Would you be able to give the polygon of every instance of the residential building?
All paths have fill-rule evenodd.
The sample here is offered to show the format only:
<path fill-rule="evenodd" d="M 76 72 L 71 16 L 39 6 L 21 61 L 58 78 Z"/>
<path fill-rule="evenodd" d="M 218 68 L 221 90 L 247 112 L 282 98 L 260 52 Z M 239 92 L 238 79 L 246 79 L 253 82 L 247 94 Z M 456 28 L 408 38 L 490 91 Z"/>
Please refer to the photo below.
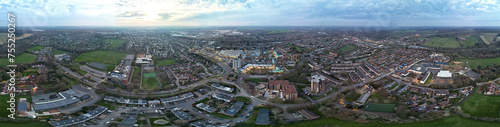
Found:
<path fill-rule="evenodd" d="M 279 97 L 283 99 L 284 100 L 293 100 L 297 98 L 298 97 L 298 93 L 294 85 L 289 85 L 289 81 L 287 80 L 270 80 L 268 83 L 267 88 L 267 92 L 276 93 L 278 93 Z"/>

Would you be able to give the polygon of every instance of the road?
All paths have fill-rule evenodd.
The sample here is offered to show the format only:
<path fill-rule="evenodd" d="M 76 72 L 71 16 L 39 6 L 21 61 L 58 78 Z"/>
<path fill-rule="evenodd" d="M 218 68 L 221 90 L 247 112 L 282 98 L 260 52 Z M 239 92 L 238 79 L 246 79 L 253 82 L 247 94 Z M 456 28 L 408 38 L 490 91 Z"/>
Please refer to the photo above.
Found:
<path fill-rule="evenodd" d="M 249 119 L 245 117 L 239 117 L 232 119 L 224 119 L 220 120 L 216 118 L 218 117 L 205 115 L 199 112 L 199 111 L 201 111 L 194 107 L 192 107 L 193 103 L 194 103 L 213 94 L 213 93 L 217 93 L 220 91 L 210 91 L 205 94 L 197 98 L 186 101 L 185 102 L 173 105 L 162 106 L 156 107 L 137 107 L 137 110 L 141 111 L 142 110 L 146 111 L 151 110 L 160 110 L 158 109 L 163 108 L 170 109 L 176 107 L 182 107 L 190 112 L 190 114 L 193 114 L 207 120 L 211 120 L 217 122 L 230 124 L 234 125 L 235 124 L 239 121 L 245 121 Z M 119 117 L 121 113 L 124 112 L 131 110 L 130 107 L 124 107 L 124 109 L 118 109 L 115 111 L 111 113 L 106 117 L 100 121 L 98 125 L 90 125 L 93 126 L 98 127 L 102 127 L 106 126 L 106 122 L 113 118 Z M 252 110 L 250 109 L 255 105 L 253 104 L 248 104 L 245 109 L 240 109 L 243 110 L 245 114 Z M 227 94 L 233 96 L 238 96 L 238 94 L 234 95 L 235 94 Z M 241 114 L 235 114 L 239 116 Z"/>

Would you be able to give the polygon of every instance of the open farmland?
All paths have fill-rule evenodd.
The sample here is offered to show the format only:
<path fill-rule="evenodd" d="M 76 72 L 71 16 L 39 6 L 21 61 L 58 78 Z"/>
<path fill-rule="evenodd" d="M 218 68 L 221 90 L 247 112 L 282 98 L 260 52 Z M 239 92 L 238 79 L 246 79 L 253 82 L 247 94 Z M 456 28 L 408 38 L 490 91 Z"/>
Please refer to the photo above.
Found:
<path fill-rule="evenodd" d="M 495 118 L 499 118 L 500 98 L 500 96 L 492 96 L 477 94 L 473 94 L 461 107 L 464 112 L 474 116 L 487 117 Z"/>
<path fill-rule="evenodd" d="M 28 53 L 24 53 L 20 55 L 15 57 L 15 64 L 19 64 L 32 63 L 36 61 L 37 57 L 37 55 L 32 54 Z M 4 58 L 0 59 L 0 65 L 5 65 L 10 64 L 10 61 L 9 63 L 8 58 Z"/>
<path fill-rule="evenodd" d="M 478 41 L 476 37 L 472 36 L 465 36 L 467 37 L 462 37 L 467 39 L 466 41 L 462 41 L 460 42 L 461 44 L 464 48 L 467 47 L 471 47 L 475 46 L 476 42 Z"/>
<path fill-rule="evenodd" d="M 500 57 L 495 58 L 481 59 L 462 59 L 457 61 L 469 62 L 467 63 L 471 66 L 470 67 L 474 69 L 478 67 L 478 66 L 485 67 L 488 65 L 492 65 L 495 64 L 500 65 Z"/>
<path fill-rule="evenodd" d="M 484 33 L 480 35 L 480 37 L 484 43 L 488 45 L 495 42 L 494 39 L 497 38 L 498 34 L 499 33 Z M 495 41 L 499 41 L 498 39 Z"/>
<path fill-rule="evenodd" d="M 449 37 L 445 37 L 447 38 L 430 38 L 424 45 L 424 46 L 440 48 L 459 48 L 460 46 L 459 42 L 455 40 L 456 39 Z"/>

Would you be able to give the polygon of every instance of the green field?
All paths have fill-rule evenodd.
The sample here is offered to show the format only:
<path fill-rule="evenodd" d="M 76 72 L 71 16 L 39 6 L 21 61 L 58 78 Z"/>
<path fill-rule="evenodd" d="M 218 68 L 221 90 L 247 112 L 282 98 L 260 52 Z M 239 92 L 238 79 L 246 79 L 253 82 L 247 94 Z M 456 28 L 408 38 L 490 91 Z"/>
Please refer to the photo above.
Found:
<path fill-rule="evenodd" d="M 274 34 L 285 33 L 294 32 L 292 30 L 282 29 L 274 29 L 266 33 L 269 34 Z"/>
<path fill-rule="evenodd" d="M 97 51 L 93 51 L 80 54 L 74 61 L 76 62 L 80 62 L 84 61 L 89 62 L 99 62 L 105 64 L 112 65 L 119 64 L 121 59 L 123 59 L 126 54 L 127 53 L 116 52 L 112 51 L 100 50 L 95 50 Z"/>
<path fill-rule="evenodd" d="M 115 110 L 116 109 L 115 105 L 109 102 L 103 101 L 99 101 L 101 102 L 96 103 L 97 105 L 104 106 L 108 107 L 109 110 Z"/>
<path fill-rule="evenodd" d="M 44 48 L 44 46 L 37 46 L 29 48 L 30 51 L 38 51 Z"/>
<path fill-rule="evenodd" d="M 117 49 L 122 46 L 125 42 L 125 40 L 115 39 L 104 39 L 106 40 L 102 40 L 106 42 L 111 42 L 110 47 L 112 49 Z"/>
<path fill-rule="evenodd" d="M 463 105 L 462 103 L 461 107 L 464 112 L 469 114 L 473 116 L 486 117 L 499 118 L 500 98 L 500 96 L 492 96 L 477 94 L 473 94 Z"/>
<path fill-rule="evenodd" d="M 15 64 L 21 64 L 32 63 L 36 61 L 37 57 L 37 55 L 26 53 L 24 53 L 20 55 L 15 57 Z M 0 65 L 4 65 L 11 64 L 8 60 L 8 58 L 3 58 L 1 59 L 0 60 Z"/>
<path fill-rule="evenodd" d="M 283 45 L 283 47 L 293 47 L 296 52 L 299 53 L 305 52 L 309 52 L 311 51 L 307 49 L 296 45 L 290 44 L 286 44 L 288 45 Z M 292 52 L 294 52 L 293 50 Z"/>
<path fill-rule="evenodd" d="M 143 73 L 143 77 L 146 78 L 156 77 L 156 73 L 154 72 L 150 72 L 148 73 Z"/>
<path fill-rule="evenodd" d="M 27 122 L 18 122 L 4 121 L 0 121 L 0 127 L 52 127 L 51 125 L 46 122 L 31 121 Z"/>
<path fill-rule="evenodd" d="M 395 30 L 397 31 L 393 31 L 393 33 L 414 33 L 418 31 L 416 30 Z"/>
<path fill-rule="evenodd" d="M 66 51 L 58 50 L 54 50 L 53 53 L 53 55 L 55 55 L 67 53 Z"/>
<path fill-rule="evenodd" d="M 273 126 L 286 127 L 318 127 L 322 126 L 337 127 L 492 127 L 500 125 L 498 122 L 490 122 L 480 121 L 464 118 L 457 116 L 452 116 L 432 121 L 420 122 L 410 123 L 392 124 L 380 123 L 375 121 L 367 123 L 359 123 L 351 121 L 345 121 L 334 118 L 325 118 L 323 117 L 315 120 L 309 121 L 302 121 L 288 124 L 278 125 Z M 239 126 L 246 127 L 255 127 L 259 125 L 248 124 Z"/>
<path fill-rule="evenodd" d="M 6 44 L 7 42 L 8 36 L 7 38 L 8 33 L 0 33 L 0 45 Z"/>
<path fill-rule="evenodd" d="M 396 104 L 379 104 L 372 103 L 368 104 L 364 110 L 366 111 L 381 112 L 394 112 L 394 107 L 395 109 Z"/>
<path fill-rule="evenodd" d="M 462 38 L 466 38 L 468 40 L 466 41 L 459 42 L 463 45 L 461 46 L 467 47 L 471 47 L 475 46 L 475 44 L 477 40 L 477 38 L 473 36 L 467 36 Z"/>
<path fill-rule="evenodd" d="M 428 84 L 432 82 L 432 79 L 434 75 L 431 73 L 430 74 L 428 78 L 424 83 L 424 84 Z"/>
<path fill-rule="evenodd" d="M 445 48 L 459 48 L 460 46 L 460 45 L 454 38 L 450 37 L 445 37 L 447 38 L 431 38 L 423 45 L 426 46 L 430 47 Z"/>
<path fill-rule="evenodd" d="M 0 105 L 0 109 L 3 109 L 1 110 L 0 111 L 0 118 L 8 118 L 8 115 L 11 114 L 9 110 L 6 109 L 10 107 L 9 104 L 11 104 L 6 102 L 10 99 L 10 96 L 6 95 L 1 95 L 0 98 L 0 102 L 3 102 Z M 30 96 L 26 96 L 16 95 L 15 100 L 16 98 L 16 107 L 15 107 L 17 111 L 17 103 L 19 100 L 19 98 L 27 98 L 28 101 L 32 100 L 29 98 L 31 98 Z"/>
<path fill-rule="evenodd" d="M 158 64 L 162 66 L 166 65 L 170 65 L 177 64 L 175 60 L 173 59 L 168 59 L 166 60 L 158 60 Z"/>
<path fill-rule="evenodd" d="M 498 33 L 482 33 L 480 36 L 480 37 L 483 41 L 484 43 L 488 45 L 494 42 L 495 42 L 497 41 L 492 41 L 497 37 Z"/>
<path fill-rule="evenodd" d="M 142 85 L 144 87 L 147 89 L 150 89 L 159 88 L 160 85 L 157 80 L 156 77 L 151 77 L 153 78 L 143 78 Z"/>
<path fill-rule="evenodd" d="M 356 45 L 348 44 L 340 48 L 341 53 L 346 53 L 351 52 L 358 48 Z"/>
<path fill-rule="evenodd" d="M 500 57 L 496 57 L 498 58 L 481 59 L 461 59 L 457 61 L 469 62 L 467 63 L 471 66 L 470 67 L 474 69 L 478 67 L 478 66 L 485 67 L 488 65 L 494 65 L 492 64 L 500 65 Z"/>

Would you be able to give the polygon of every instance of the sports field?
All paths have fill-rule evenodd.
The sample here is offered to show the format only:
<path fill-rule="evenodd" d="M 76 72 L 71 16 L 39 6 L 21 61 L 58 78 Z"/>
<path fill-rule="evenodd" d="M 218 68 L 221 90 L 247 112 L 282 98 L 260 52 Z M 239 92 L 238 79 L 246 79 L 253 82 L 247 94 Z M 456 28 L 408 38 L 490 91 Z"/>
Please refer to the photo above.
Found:
<path fill-rule="evenodd" d="M 394 107 L 395 109 L 396 104 L 379 104 L 372 103 L 368 104 L 364 110 L 366 111 L 381 112 L 394 112 Z"/>
<path fill-rule="evenodd" d="M 28 49 L 31 51 L 38 51 L 44 48 L 44 46 L 35 46 Z"/>
<path fill-rule="evenodd" d="M 28 53 L 24 53 L 20 55 L 15 57 L 15 64 L 19 64 L 32 63 L 36 61 L 37 57 L 37 55 L 32 54 Z M 1 59 L 0 60 L 0 65 L 4 65 L 11 64 L 8 60 L 8 58 L 3 58 Z"/>
<path fill-rule="evenodd" d="M 115 39 L 106 39 L 102 41 L 107 42 L 111 42 L 110 47 L 112 49 L 117 49 L 122 46 L 125 42 L 125 40 Z"/>
<path fill-rule="evenodd" d="M 486 117 L 499 118 L 500 98 L 500 96 L 492 96 L 477 94 L 473 94 L 465 103 L 461 105 L 461 107 L 464 112 L 474 116 Z"/>
<path fill-rule="evenodd" d="M 159 88 L 160 84 L 159 84 L 157 79 L 155 78 L 157 77 L 151 77 L 149 78 L 143 78 L 142 85 L 144 88 L 149 89 Z"/>
<path fill-rule="evenodd" d="M 492 64 L 500 65 L 500 57 L 496 57 L 498 58 L 481 59 L 461 59 L 457 61 L 469 62 L 467 63 L 471 66 L 470 67 L 474 69 L 478 67 L 478 66 L 485 67 L 488 65 L 494 65 Z"/>
<path fill-rule="evenodd" d="M 84 61 L 89 62 L 97 62 L 106 64 L 111 65 L 119 64 L 121 59 L 123 59 L 126 53 L 114 52 L 115 51 L 97 50 L 95 51 L 93 51 L 80 54 L 74 61 L 76 62 L 80 62 Z"/>
<path fill-rule="evenodd" d="M 143 77 L 145 78 L 156 77 L 156 73 L 154 72 L 149 72 L 147 73 L 143 73 Z"/>
<path fill-rule="evenodd" d="M 460 48 L 460 44 L 455 39 L 451 37 L 447 37 L 445 38 L 430 38 L 424 45 L 424 46 L 440 48 Z"/>
<path fill-rule="evenodd" d="M 158 60 L 158 64 L 161 65 L 170 65 L 177 64 L 175 60 L 173 59 L 168 59 L 164 60 Z"/>

